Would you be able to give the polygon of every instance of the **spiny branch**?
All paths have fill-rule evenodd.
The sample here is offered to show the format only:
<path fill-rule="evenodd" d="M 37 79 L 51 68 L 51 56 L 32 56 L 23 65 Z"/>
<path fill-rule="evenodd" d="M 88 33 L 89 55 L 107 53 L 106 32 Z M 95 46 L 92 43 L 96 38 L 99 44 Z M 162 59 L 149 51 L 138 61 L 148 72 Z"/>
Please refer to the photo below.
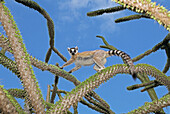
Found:
<path fill-rule="evenodd" d="M 136 15 L 132 15 L 120 18 L 115 20 L 115 23 L 118 23 L 132 20 L 143 18 L 151 18 L 149 16 L 145 14 L 142 14 L 138 15 L 140 14 L 134 14 Z"/>
<path fill-rule="evenodd" d="M 26 96 L 26 91 L 25 91 L 21 89 L 8 89 L 8 91 L 7 89 L 8 93 L 14 97 L 24 99 Z"/>
<path fill-rule="evenodd" d="M 167 44 L 163 44 L 165 45 L 161 47 L 161 49 L 165 49 L 167 57 L 167 62 L 162 72 L 165 73 L 169 70 L 170 64 L 170 43 L 165 43 Z M 168 36 L 170 37 L 170 35 Z M 170 34 L 170 33 L 169 32 L 169 34 Z M 170 38 L 169 38 L 169 39 L 170 39 Z"/>
<path fill-rule="evenodd" d="M 7 92 L 4 88 L 3 90 L 3 86 L 0 85 L 0 108 L 3 112 L 4 113 L 13 113 L 18 114 L 23 113 L 24 114 L 24 112 L 21 107 L 18 103 L 8 92 L 8 90 Z"/>
<path fill-rule="evenodd" d="M 88 14 L 86 15 L 91 17 L 101 15 L 105 13 L 111 13 L 119 11 L 120 11 L 125 9 L 127 9 L 122 6 L 118 6 L 114 7 L 105 9 L 102 9 L 90 12 L 86 13 Z"/>
<path fill-rule="evenodd" d="M 21 36 L 16 24 L 15 23 L 11 14 L 7 7 L 4 6 L 4 4 L 0 3 L 0 20 L 5 31 L 6 31 L 6 35 L 8 36 L 9 42 L 11 46 L 15 59 L 17 67 L 20 73 L 21 78 L 23 83 L 24 88 L 26 91 L 28 96 L 27 96 L 30 100 L 30 101 L 36 112 L 37 113 L 43 113 L 45 112 L 45 108 L 41 91 L 39 88 L 39 85 L 35 82 L 37 82 L 33 71 L 32 68 L 31 63 L 30 65 L 30 60 L 27 53 L 25 46 L 22 41 L 22 36 Z"/>
<path fill-rule="evenodd" d="M 101 38 L 103 42 L 105 45 L 106 46 L 100 46 L 101 48 L 105 48 L 113 50 L 117 50 L 118 49 L 113 46 L 108 44 L 108 43 L 103 36 L 96 35 L 98 36 L 95 37 Z"/>
<path fill-rule="evenodd" d="M 151 112 L 153 112 L 159 109 L 166 107 L 170 105 L 170 94 L 168 94 L 158 100 L 154 100 L 153 102 L 148 102 L 144 104 L 146 105 L 139 107 L 139 108 L 132 111 L 127 114 L 147 114 Z"/>
<path fill-rule="evenodd" d="M 128 67 L 125 65 L 114 65 L 110 67 L 108 67 L 100 72 L 101 73 L 97 73 L 86 80 L 79 85 L 68 94 L 61 100 L 58 102 L 57 102 L 56 106 L 51 109 L 50 110 L 55 113 L 61 113 L 65 110 L 69 109 L 71 105 L 72 105 L 77 102 L 81 100 L 80 99 L 88 93 L 90 92 L 101 84 L 105 81 L 109 80 L 111 77 L 117 74 L 122 73 L 130 73 Z M 170 90 L 170 80 L 168 80 L 166 76 L 161 72 L 152 66 L 144 64 L 140 64 L 136 66 L 136 70 L 141 73 L 146 73 L 148 75 L 154 76 L 156 79 L 165 85 L 166 85 L 169 90 Z"/>
<path fill-rule="evenodd" d="M 133 62 L 139 61 L 139 60 L 152 53 L 153 52 L 155 52 L 159 49 L 164 45 L 168 43 L 170 39 L 170 33 L 168 33 L 168 35 L 164 38 L 165 39 L 156 45 L 151 49 L 147 51 L 142 54 L 141 54 L 138 56 L 132 59 Z"/>
<path fill-rule="evenodd" d="M 168 10 L 164 7 L 159 5 L 156 5 L 156 2 L 151 2 L 151 0 L 113 0 L 117 3 L 118 3 L 123 6 L 127 8 L 132 10 L 133 12 L 135 9 L 135 12 L 140 13 L 146 13 L 150 17 L 155 20 L 161 25 L 163 25 L 169 32 L 170 30 L 170 21 L 169 14 Z"/>
<path fill-rule="evenodd" d="M 140 91 L 143 92 L 147 90 L 160 85 L 163 85 L 161 84 L 157 81 L 155 80 L 151 80 L 153 81 L 145 82 L 146 83 L 132 85 L 127 87 L 128 90 L 132 90 L 137 89 L 142 87 L 149 86 L 145 88 Z"/>
<path fill-rule="evenodd" d="M 54 101 L 58 87 L 57 89 L 57 86 L 59 78 L 60 77 L 56 76 L 55 77 L 53 88 L 52 94 L 51 98 L 50 103 L 54 103 Z M 59 94 L 59 96 L 60 96 L 60 95 Z"/>

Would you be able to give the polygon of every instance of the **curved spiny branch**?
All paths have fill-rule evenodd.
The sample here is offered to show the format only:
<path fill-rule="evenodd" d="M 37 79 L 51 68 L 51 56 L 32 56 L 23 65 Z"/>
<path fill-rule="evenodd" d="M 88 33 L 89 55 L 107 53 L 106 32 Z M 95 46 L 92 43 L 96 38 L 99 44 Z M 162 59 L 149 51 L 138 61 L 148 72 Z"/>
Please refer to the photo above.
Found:
<path fill-rule="evenodd" d="M 60 114 L 61 113 L 70 108 L 70 106 L 77 102 L 81 100 L 81 98 L 91 91 L 99 86 L 99 85 L 108 80 L 113 76 L 117 74 L 122 73 L 130 74 L 129 69 L 126 65 L 114 65 L 110 67 L 108 67 L 100 72 L 94 75 L 87 79 L 79 85 L 68 94 L 61 100 L 58 102 L 57 102 L 56 106 L 51 109 L 51 112 Z M 138 64 L 140 65 L 136 65 L 136 70 L 141 73 L 146 73 L 148 75 L 154 76 L 155 78 L 168 87 L 169 91 L 170 89 L 170 82 L 164 74 L 152 66 L 144 64 Z"/>

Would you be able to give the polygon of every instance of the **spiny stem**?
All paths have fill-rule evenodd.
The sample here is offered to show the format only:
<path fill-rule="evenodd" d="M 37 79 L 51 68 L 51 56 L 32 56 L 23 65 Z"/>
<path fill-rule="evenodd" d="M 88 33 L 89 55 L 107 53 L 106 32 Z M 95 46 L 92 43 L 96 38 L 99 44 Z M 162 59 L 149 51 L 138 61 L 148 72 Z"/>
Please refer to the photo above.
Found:
<path fill-rule="evenodd" d="M 119 11 L 120 11 L 125 9 L 127 9 L 122 6 L 117 6 L 115 7 L 108 8 L 106 9 L 102 9 L 90 12 L 86 13 L 88 14 L 86 15 L 91 17 L 101 15 L 105 13 L 111 13 Z"/>
<path fill-rule="evenodd" d="M 136 19 L 145 18 L 150 18 L 150 17 L 144 14 L 140 15 L 138 14 L 134 14 L 136 15 L 132 15 L 120 18 L 115 20 L 115 23 L 118 23 L 132 20 Z"/>

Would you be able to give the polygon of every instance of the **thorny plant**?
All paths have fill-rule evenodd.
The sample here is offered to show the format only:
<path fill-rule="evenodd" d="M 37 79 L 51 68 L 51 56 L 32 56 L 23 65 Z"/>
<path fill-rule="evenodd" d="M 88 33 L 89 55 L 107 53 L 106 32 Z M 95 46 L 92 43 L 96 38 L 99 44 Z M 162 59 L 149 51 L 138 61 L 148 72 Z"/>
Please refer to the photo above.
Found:
<path fill-rule="evenodd" d="M 0 36 L 0 47 L 2 48 L 0 52 L 0 64 L 7 68 L 14 73 L 20 80 L 23 85 L 24 89 L 4 89 L 2 85 L 0 87 L 0 113 L 64 113 L 71 113 L 68 109 L 73 106 L 75 114 L 77 113 L 77 103 L 79 102 L 83 104 L 88 106 L 88 107 L 101 113 L 114 114 L 109 105 L 98 95 L 93 91 L 96 88 L 101 84 L 106 81 L 120 73 L 130 74 L 129 69 L 127 65 L 119 64 L 108 67 L 100 72 L 95 74 L 87 79 L 83 82 L 78 81 L 74 76 L 63 70 L 56 66 L 58 65 L 47 64 L 50 58 L 52 51 L 58 54 L 63 60 L 63 61 L 67 61 L 65 57 L 54 47 L 54 25 L 53 21 L 45 10 L 39 6 L 36 2 L 29 0 L 14 0 L 28 7 L 32 8 L 42 14 L 46 19 L 49 33 L 50 41 L 50 47 L 46 55 L 45 62 L 40 61 L 28 54 L 19 31 L 11 13 L 8 8 L 4 5 L 4 1 L 0 0 L 0 21 L 3 27 L 6 32 L 6 38 L 2 33 Z M 170 33 L 161 42 L 156 45 L 151 49 L 136 57 L 132 59 L 134 63 L 135 62 L 156 51 L 161 48 L 166 51 L 167 58 L 167 62 L 162 72 L 154 67 L 150 65 L 146 64 L 137 64 L 135 67 L 138 74 L 138 79 L 140 79 L 143 84 L 138 84 L 127 87 L 128 90 L 133 90 L 142 87 L 146 87 L 142 91 L 147 91 L 153 101 L 142 106 L 128 113 L 147 113 L 151 112 L 158 113 L 164 113 L 162 108 L 166 107 L 170 105 L 170 95 L 168 94 L 160 99 L 158 99 L 156 94 L 153 88 L 158 86 L 163 85 L 170 91 L 170 78 L 164 74 L 169 70 L 170 64 Z M 116 23 L 121 22 L 142 18 L 147 18 L 156 20 L 160 24 L 164 26 L 170 32 L 170 12 L 166 8 L 148 0 L 114 0 L 121 5 L 116 7 L 94 11 L 87 13 L 87 16 L 94 16 L 101 15 L 104 13 L 111 13 L 127 9 L 140 13 L 138 14 L 125 17 L 115 20 Z M 52 90 L 50 90 L 50 86 L 48 86 L 48 91 L 46 101 L 43 99 L 42 94 L 32 68 L 32 65 L 43 71 L 48 71 L 54 74 L 55 78 Z M 62 77 L 72 82 L 76 87 L 70 92 L 59 90 L 57 86 L 59 77 Z M 117 49 L 113 46 L 108 44 L 104 37 L 100 36 L 96 36 L 102 39 L 105 45 L 99 47 L 111 49 Z M 14 97 L 24 99 L 25 101 L 25 108 L 23 109 L 17 102 Z M 15 60 L 14 61 L 4 55 L 6 51 L 10 52 L 14 56 Z M 54 104 L 54 101 L 57 94 L 60 100 Z M 148 77 L 149 75 L 156 78 L 151 82 Z M 61 93 L 67 94 L 63 98 L 61 95 Z M 88 101 L 82 100 L 84 96 Z M 51 91 L 52 93 L 51 97 L 50 95 Z"/>

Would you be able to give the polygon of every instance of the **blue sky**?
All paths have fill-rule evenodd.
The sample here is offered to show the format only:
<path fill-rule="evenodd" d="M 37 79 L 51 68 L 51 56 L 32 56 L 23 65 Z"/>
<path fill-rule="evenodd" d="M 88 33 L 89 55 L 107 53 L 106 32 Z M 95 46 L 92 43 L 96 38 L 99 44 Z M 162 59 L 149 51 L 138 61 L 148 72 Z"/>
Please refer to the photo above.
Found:
<path fill-rule="evenodd" d="M 100 35 L 105 37 L 108 43 L 125 52 L 129 54 L 132 58 L 150 49 L 155 45 L 164 39 L 168 32 L 165 28 L 160 25 L 155 21 L 150 19 L 145 19 L 135 20 L 128 22 L 118 23 L 114 23 L 114 20 L 118 18 L 130 15 L 135 14 L 134 12 L 127 10 L 122 11 L 115 13 L 109 14 L 105 14 L 101 16 L 93 17 L 87 17 L 86 14 L 87 12 L 99 9 L 104 8 L 112 7 L 118 5 L 110 0 L 42 0 L 33 0 L 36 2 L 43 8 L 47 11 L 53 20 L 55 25 L 55 47 L 68 59 L 70 59 L 70 55 L 67 51 L 67 47 L 72 47 L 79 46 L 79 52 L 88 51 L 98 49 L 100 49 L 99 45 L 104 45 L 102 41 L 98 38 L 96 38 L 96 35 Z M 47 26 L 46 21 L 41 14 L 16 2 L 13 0 L 5 0 L 6 6 L 10 9 L 16 23 L 21 32 L 25 44 L 29 54 L 36 57 L 40 60 L 44 61 L 46 53 L 49 47 L 49 39 Z M 131 85 L 140 83 L 139 80 L 134 81 L 130 75 L 118 75 L 105 83 L 95 90 L 102 98 L 108 102 L 111 107 L 111 109 L 117 113 L 125 113 L 141 106 L 146 102 L 152 102 L 147 92 L 140 93 L 140 89 L 132 91 L 126 90 L 126 87 Z M 1 65 L 0 66 L 0 81 L 2 85 L 6 88 L 22 88 L 20 81 L 17 77 Z M 162 71 L 166 62 L 167 57 L 163 49 L 158 51 L 150 55 L 135 63 L 146 63 L 154 66 Z M 53 84 L 54 79 L 54 75 L 46 71 L 42 72 L 42 71 L 34 67 L 35 74 L 39 82 L 40 87 L 42 91 L 44 98 L 46 98 L 47 89 L 47 85 Z M 95 73 L 92 66 L 87 67 L 83 67 L 77 71 L 72 74 L 77 77 L 78 80 L 83 81 Z M 72 83 L 60 77 L 58 88 L 60 89 L 69 91 L 75 87 Z M 81 114 L 97 114 L 97 112 L 79 103 L 78 108 L 78 112 Z M 114 64 L 119 64 L 124 62 L 118 57 L 109 57 L 105 66 L 110 66 Z M 49 62 L 51 64 L 59 63 L 60 66 L 65 63 L 53 52 L 51 58 Z M 155 89 L 159 99 L 169 91 L 164 87 L 157 87 Z M 170 0 L 153 0 L 165 6 L 170 11 Z M 74 64 L 64 68 L 67 72 L 74 67 Z M 165 108 L 166 113 L 170 113 L 170 108 Z M 13 59 L 15 58 L 9 53 L 5 54 Z M 5 33 L 2 27 L 0 27 L 0 32 Z M 165 74 L 170 77 L 170 70 Z M 19 100 L 22 105 L 23 101 Z M 56 97 L 56 102 L 58 99 Z"/>

